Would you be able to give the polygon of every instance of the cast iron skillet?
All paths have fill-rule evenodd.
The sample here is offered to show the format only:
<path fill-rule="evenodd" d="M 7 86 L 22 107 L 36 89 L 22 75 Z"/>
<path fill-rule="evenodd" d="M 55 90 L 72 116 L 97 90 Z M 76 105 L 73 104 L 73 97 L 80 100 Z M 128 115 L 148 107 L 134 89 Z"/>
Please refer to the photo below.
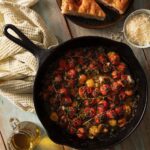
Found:
<path fill-rule="evenodd" d="M 119 143 L 127 138 L 136 128 L 139 124 L 143 117 L 146 108 L 147 102 L 147 83 L 145 75 L 139 63 L 135 57 L 131 49 L 127 45 L 107 39 L 99 37 L 90 37 L 92 36 L 85 37 L 81 37 L 73 39 L 59 45 L 51 50 L 47 51 L 39 47 L 34 44 L 22 33 L 13 25 L 6 25 L 4 29 L 4 34 L 11 40 L 17 44 L 23 47 L 29 51 L 39 59 L 39 67 L 34 84 L 34 88 L 33 92 L 34 96 L 34 103 L 36 112 L 39 118 L 46 130 L 50 138 L 55 142 L 59 144 L 67 145 L 74 148 L 81 149 L 90 150 L 107 148 L 112 146 L 115 144 Z M 105 139 L 98 138 L 91 140 L 90 139 L 86 140 L 82 140 L 77 138 L 70 135 L 49 119 L 49 109 L 46 103 L 39 98 L 38 94 L 41 88 L 41 80 L 43 80 L 43 76 L 49 65 L 54 63 L 59 57 L 65 54 L 66 50 L 70 49 L 70 50 L 79 48 L 84 47 L 90 47 L 94 47 L 101 46 L 108 51 L 116 51 L 120 55 L 122 60 L 127 64 L 132 75 L 137 85 L 137 90 L 140 97 L 137 108 L 137 111 L 131 122 L 126 125 L 126 128 L 123 129 L 113 137 Z M 8 32 L 8 28 L 12 30 L 20 37 L 16 38 Z"/>

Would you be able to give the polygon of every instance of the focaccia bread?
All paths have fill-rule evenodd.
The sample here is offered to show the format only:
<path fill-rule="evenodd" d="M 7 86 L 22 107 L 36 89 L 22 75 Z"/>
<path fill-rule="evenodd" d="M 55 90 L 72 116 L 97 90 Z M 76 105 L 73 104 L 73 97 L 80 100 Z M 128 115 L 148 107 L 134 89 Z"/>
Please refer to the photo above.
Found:
<path fill-rule="evenodd" d="M 86 18 L 100 20 L 104 20 L 106 16 L 106 15 L 99 5 L 97 4 L 95 0 L 62 0 L 61 12 L 64 14 L 76 16 L 80 16 Z"/>
<path fill-rule="evenodd" d="M 124 14 L 129 4 L 129 0 L 97 0 L 97 2 L 104 4 L 106 6 L 108 6 L 114 10 L 115 10 L 121 14 Z"/>

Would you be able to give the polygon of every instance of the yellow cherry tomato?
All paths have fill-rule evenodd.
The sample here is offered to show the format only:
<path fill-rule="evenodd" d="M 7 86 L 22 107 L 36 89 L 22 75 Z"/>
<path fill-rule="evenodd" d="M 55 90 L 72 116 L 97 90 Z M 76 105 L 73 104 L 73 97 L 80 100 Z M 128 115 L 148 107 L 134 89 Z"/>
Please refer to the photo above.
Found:
<path fill-rule="evenodd" d="M 94 87 L 95 83 L 94 85 L 94 80 L 92 79 L 90 79 L 86 81 L 86 83 L 87 87 L 91 87 L 89 88 Z"/>
<path fill-rule="evenodd" d="M 115 127 L 117 125 L 117 121 L 115 119 L 111 119 L 110 121 L 109 119 L 109 125 L 113 127 Z"/>

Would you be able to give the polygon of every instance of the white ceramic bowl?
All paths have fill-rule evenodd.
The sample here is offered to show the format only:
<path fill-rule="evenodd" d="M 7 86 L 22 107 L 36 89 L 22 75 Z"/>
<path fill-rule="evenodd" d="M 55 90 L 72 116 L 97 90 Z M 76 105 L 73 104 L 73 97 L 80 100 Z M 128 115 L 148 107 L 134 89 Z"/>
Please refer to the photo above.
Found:
<path fill-rule="evenodd" d="M 128 43 L 133 46 L 139 48 L 146 48 L 150 47 L 150 43 L 149 45 L 145 45 L 143 46 L 137 45 L 133 43 L 131 43 L 133 42 L 129 40 L 127 35 L 126 32 L 126 26 L 129 20 L 133 17 L 137 15 L 142 13 L 149 14 L 150 16 L 150 10 L 146 9 L 140 9 L 138 10 L 137 10 L 132 13 L 126 18 L 123 29 L 124 36 Z"/>

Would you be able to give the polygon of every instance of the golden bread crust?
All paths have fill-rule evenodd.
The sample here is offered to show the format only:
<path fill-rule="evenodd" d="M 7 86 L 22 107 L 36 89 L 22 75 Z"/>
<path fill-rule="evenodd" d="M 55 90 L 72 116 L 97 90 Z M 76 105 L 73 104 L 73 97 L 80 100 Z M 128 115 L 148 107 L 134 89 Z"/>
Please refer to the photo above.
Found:
<path fill-rule="evenodd" d="M 129 4 L 129 0 L 98 0 L 98 2 L 100 2 L 107 6 L 113 7 L 112 8 L 117 10 L 120 14 L 124 14 Z"/>
<path fill-rule="evenodd" d="M 68 14 L 73 15 L 77 14 L 76 15 L 88 18 L 92 18 L 100 20 L 103 20 L 106 16 L 106 15 L 99 5 L 97 4 L 95 0 L 62 0 L 62 5 L 61 9 L 63 14 Z"/>

